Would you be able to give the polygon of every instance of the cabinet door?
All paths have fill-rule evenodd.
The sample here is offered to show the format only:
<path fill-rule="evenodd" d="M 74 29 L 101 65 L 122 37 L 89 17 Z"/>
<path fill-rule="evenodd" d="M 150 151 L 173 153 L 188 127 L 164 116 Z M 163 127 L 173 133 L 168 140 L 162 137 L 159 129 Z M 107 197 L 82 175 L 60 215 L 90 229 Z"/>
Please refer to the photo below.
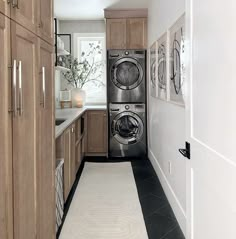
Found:
<path fill-rule="evenodd" d="M 40 35 L 43 39 L 51 44 L 53 44 L 53 39 L 54 35 L 53 28 L 53 21 L 54 17 L 53 12 L 53 0 L 41 0 L 39 1 L 40 7 L 39 25 L 39 33 Z"/>
<path fill-rule="evenodd" d="M 126 47 L 126 19 L 107 19 L 106 23 L 107 33 L 107 49 L 125 49 Z"/>
<path fill-rule="evenodd" d="M 78 142 L 75 148 L 75 157 L 76 169 L 76 173 L 77 173 L 81 164 L 82 158 L 81 144 L 83 143 L 79 142 Z"/>
<path fill-rule="evenodd" d="M 147 47 L 147 19 L 145 18 L 134 18 L 130 19 L 127 19 L 127 48 L 130 49 L 146 49 Z"/>
<path fill-rule="evenodd" d="M 76 175 L 76 169 L 75 152 L 75 137 L 76 139 L 75 135 L 76 131 L 75 133 L 75 124 L 72 124 L 71 129 L 71 141 L 70 148 L 71 146 L 70 150 L 71 154 L 70 161 L 70 187 L 72 187 L 74 183 Z"/>
<path fill-rule="evenodd" d="M 64 133 L 64 196 L 65 202 L 69 194 L 70 190 L 70 167 L 71 149 L 71 128 L 68 128 Z"/>
<path fill-rule="evenodd" d="M 10 16 L 10 1 L 8 0 L 0 0 L 0 13 L 4 14 L 6 16 Z"/>
<path fill-rule="evenodd" d="M 36 36 L 19 25 L 12 21 L 11 23 L 12 41 L 12 58 L 17 64 L 16 79 L 13 81 L 16 82 L 16 94 L 13 93 L 15 105 L 17 109 L 16 115 L 13 118 L 13 168 L 14 208 L 14 239 L 36 238 L 36 229 L 37 217 L 36 212 L 37 200 L 36 181 L 37 177 L 36 170 L 37 166 L 36 161 L 36 149 L 37 145 L 36 140 L 36 96 L 35 92 L 38 73 L 37 64 L 38 41 Z"/>
<path fill-rule="evenodd" d="M 11 94 L 10 90 L 11 88 L 10 83 L 10 79 L 11 75 L 9 74 L 10 58 L 10 22 L 8 18 L 0 14 L 0 47 L 1 51 L 0 58 L 0 109 L 1 113 L 0 122 L 0 136 L 1 140 L 0 147 L 0 239 L 13 239 L 13 234 L 12 199 L 12 160 L 11 131 L 12 115 L 8 111 L 11 107 L 11 101 L 10 103 Z"/>
<path fill-rule="evenodd" d="M 87 147 L 88 153 L 106 153 L 107 151 L 107 116 L 106 111 L 92 111 L 88 112 L 88 119 L 87 117 L 88 125 L 88 130 Z"/>
<path fill-rule="evenodd" d="M 37 13 L 38 8 L 37 4 L 38 4 L 37 0 L 11 0 L 13 4 L 14 7 L 11 8 L 11 18 L 15 20 L 18 23 L 36 34 L 37 33 L 38 23 L 38 11 Z"/>
<path fill-rule="evenodd" d="M 39 114 L 37 118 L 38 120 L 38 133 L 37 137 L 39 141 L 38 168 L 38 196 L 38 206 L 39 238 L 42 239 L 51 239 L 55 238 L 55 184 L 55 148 L 54 143 L 55 141 L 54 132 L 55 125 L 54 112 L 54 60 L 53 47 L 45 42 L 40 40 L 40 46 L 39 51 L 40 55 L 38 84 L 37 88 L 38 90 L 37 105 Z"/>

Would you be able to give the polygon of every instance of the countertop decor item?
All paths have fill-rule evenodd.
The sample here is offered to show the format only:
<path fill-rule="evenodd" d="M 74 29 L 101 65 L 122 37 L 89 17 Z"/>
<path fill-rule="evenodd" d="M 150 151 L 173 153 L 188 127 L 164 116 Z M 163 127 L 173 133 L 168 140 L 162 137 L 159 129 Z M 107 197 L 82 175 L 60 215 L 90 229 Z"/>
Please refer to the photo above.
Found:
<path fill-rule="evenodd" d="M 71 91 L 66 89 L 67 90 L 60 91 L 60 101 L 61 107 L 62 109 L 66 107 L 72 108 L 72 100 Z"/>

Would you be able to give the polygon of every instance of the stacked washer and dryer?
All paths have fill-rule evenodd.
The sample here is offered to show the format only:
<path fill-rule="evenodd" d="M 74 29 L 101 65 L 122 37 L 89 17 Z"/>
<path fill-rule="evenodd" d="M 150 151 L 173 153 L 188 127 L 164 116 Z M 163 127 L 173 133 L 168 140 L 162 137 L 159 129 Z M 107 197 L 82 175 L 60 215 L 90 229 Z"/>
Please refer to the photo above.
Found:
<path fill-rule="evenodd" d="M 108 50 L 107 54 L 108 66 L 107 64 L 108 75 L 107 73 L 108 82 L 107 86 L 108 92 L 107 97 L 108 95 L 109 125 L 109 157 L 141 157 L 146 156 L 147 152 L 146 119 L 146 50 Z"/>

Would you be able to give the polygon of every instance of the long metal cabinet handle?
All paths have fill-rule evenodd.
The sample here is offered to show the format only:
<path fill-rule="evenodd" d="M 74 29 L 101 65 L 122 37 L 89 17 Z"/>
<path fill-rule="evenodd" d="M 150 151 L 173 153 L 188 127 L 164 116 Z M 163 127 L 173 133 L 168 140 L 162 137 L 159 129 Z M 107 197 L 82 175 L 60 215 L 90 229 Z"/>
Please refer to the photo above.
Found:
<path fill-rule="evenodd" d="M 13 101 L 13 114 L 16 118 L 17 114 L 17 63 L 15 59 L 13 62 L 13 98 L 14 96 Z"/>
<path fill-rule="evenodd" d="M 42 67 L 42 84 L 43 98 L 43 108 L 45 108 L 46 96 L 46 78 L 45 71 L 45 67 Z"/>
<path fill-rule="evenodd" d="M 22 63 L 23 62 L 19 61 L 18 69 L 19 77 L 19 109 L 18 107 L 19 111 L 19 115 L 22 116 L 23 114 L 23 87 L 22 82 L 23 84 L 22 79 Z"/>

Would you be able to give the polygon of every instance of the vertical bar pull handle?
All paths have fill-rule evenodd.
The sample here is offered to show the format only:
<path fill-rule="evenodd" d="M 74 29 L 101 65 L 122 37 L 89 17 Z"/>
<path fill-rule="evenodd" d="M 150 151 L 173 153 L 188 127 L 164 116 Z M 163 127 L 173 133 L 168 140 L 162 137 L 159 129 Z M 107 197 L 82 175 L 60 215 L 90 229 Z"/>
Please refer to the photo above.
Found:
<path fill-rule="evenodd" d="M 17 115 L 17 63 L 15 59 L 13 62 L 13 114 L 15 118 Z"/>
<path fill-rule="evenodd" d="M 19 115 L 22 116 L 23 114 L 23 87 L 22 82 L 23 84 L 22 79 L 22 63 L 23 62 L 19 61 L 18 69 L 19 77 L 19 109 L 18 107 L 19 111 Z"/>
<path fill-rule="evenodd" d="M 42 67 L 42 84 L 43 98 L 43 108 L 45 109 L 46 94 L 46 78 L 45 71 L 45 67 Z"/>

